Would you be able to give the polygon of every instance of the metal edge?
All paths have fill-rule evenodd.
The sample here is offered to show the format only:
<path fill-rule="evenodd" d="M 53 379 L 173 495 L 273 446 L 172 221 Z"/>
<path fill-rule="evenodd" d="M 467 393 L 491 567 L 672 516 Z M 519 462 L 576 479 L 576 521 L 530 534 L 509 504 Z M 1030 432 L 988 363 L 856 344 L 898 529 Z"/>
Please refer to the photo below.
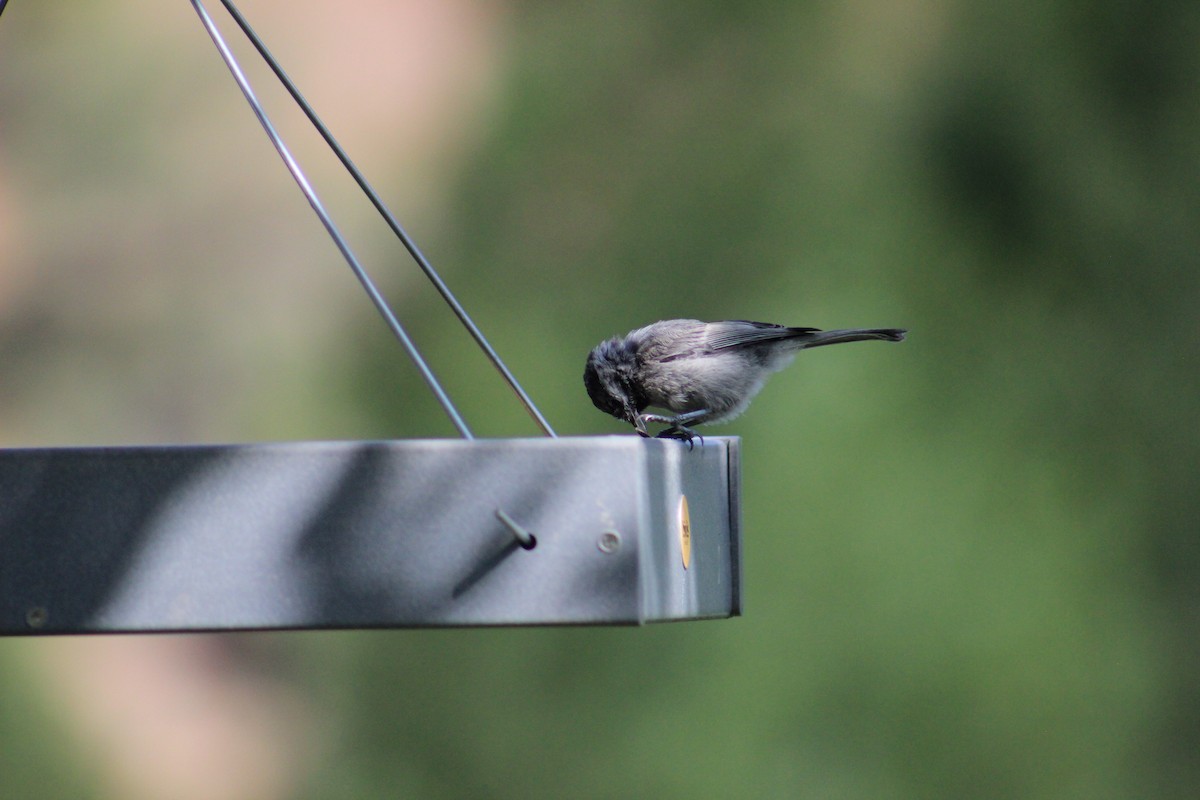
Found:
<path fill-rule="evenodd" d="M 728 437 L 726 441 L 728 461 L 729 515 L 731 571 L 733 586 L 731 601 L 730 616 L 742 616 L 743 608 L 744 565 L 742 542 L 741 471 L 740 437 Z"/>

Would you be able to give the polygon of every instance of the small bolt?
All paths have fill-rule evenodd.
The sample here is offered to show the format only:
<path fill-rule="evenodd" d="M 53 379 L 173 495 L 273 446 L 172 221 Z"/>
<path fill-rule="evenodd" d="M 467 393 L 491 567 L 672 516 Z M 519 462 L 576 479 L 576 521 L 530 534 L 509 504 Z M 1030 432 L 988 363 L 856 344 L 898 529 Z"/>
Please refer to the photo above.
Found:
<path fill-rule="evenodd" d="M 615 531 L 610 530 L 602 532 L 597 541 L 597 546 L 600 551 L 606 554 L 614 554 L 620 549 L 621 543 L 621 536 Z"/>
<path fill-rule="evenodd" d="M 495 509 L 495 516 L 504 524 L 513 535 L 519 545 L 526 550 L 531 550 L 535 548 L 537 544 L 537 540 L 535 535 L 518 524 L 507 514 L 502 509 Z"/>
<path fill-rule="evenodd" d="M 26 622 L 29 627 L 36 629 L 41 628 L 48 622 L 49 614 L 47 610 L 43 607 L 33 607 L 27 610 L 26 617 Z"/>

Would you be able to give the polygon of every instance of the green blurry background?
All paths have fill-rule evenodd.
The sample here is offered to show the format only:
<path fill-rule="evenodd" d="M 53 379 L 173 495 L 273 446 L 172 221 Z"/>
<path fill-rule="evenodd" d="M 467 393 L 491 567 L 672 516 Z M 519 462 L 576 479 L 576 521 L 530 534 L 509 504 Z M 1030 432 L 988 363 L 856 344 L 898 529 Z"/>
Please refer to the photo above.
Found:
<path fill-rule="evenodd" d="M 747 318 L 821 327 L 908 326 L 908 343 L 815 351 L 775 378 L 743 419 L 711 431 L 743 438 L 747 608 L 742 619 L 630 629 L 493 630 L 0 641 L 0 770 L 7 797 L 415 797 L 1194 798 L 1200 790 L 1200 429 L 1200 6 L 1193 2 L 880 0 L 834 3 L 242 2 L 243 10 L 394 208 L 562 435 L 623 432 L 588 403 L 579 376 L 595 342 L 662 317 Z M 188 3 L 13 2 L 0 20 L 0 445 L 452 436 L 450 427 L 307 209 L 213 51 Z M 534 436 L 534 426 L 256 64 L 250 72 L 277 120 L 477 434 Z"/>

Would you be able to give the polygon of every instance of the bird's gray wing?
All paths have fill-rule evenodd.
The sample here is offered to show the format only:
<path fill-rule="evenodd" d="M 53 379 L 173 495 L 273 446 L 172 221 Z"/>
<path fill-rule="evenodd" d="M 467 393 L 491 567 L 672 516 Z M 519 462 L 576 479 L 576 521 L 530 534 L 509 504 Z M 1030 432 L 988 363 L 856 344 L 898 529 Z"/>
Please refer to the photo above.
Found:
<path fill-rule="evenodd" d="M 706 328 L 706 345 L 712 350 L 738 348 L 783 339 L 792 338 L 817 331 L 817 328 L 791 327 L 774 324 L 740 320 L 733 320 L 709 323 Z"/>
<path fill-rule="evenodd" d="M 626 338 L 636 343 L 640 362 L 669 362 L 692 357 L 707 350 L 707 346 L 705 341 L 707 325 L 701 321 L 688 319 L 660 321 L 632 332 Z"/>

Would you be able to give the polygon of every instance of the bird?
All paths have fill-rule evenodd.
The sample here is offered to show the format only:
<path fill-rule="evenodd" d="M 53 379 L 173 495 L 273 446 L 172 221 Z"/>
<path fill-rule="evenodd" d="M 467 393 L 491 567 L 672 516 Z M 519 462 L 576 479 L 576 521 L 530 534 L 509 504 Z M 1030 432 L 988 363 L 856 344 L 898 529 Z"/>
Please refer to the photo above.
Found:
<path fill-rule="evenodd" d="M 690 448 L 698 436 L 691 426 L 729 421 L 742 413 L 762 388 L 769 376 L 790 364 L 798 351 L 824 345 L 867 340 L 904 341 L 908 330 L 896 328 L 865 328 L 834 330 L 788 326 L 743 320 L 704 322 L 692 318 L 659 321 L 605 341 L 593 348 L 588 356 L 583 378 L 589 397 L 598 409 L 633 425 L 638 435 L 649 437 L 648 422 L 667 425 L 657 436 L 686 440 Z M 666 410 L 670 415 L 644 413 L 650 407 Z"/>

